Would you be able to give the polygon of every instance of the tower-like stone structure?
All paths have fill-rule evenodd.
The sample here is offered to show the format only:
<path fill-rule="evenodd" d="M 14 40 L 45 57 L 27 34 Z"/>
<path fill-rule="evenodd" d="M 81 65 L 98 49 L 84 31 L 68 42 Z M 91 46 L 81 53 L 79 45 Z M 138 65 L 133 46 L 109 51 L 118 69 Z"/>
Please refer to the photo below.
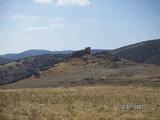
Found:
<path fill-rule="evenodd" d="M 87 47 L 83 50 L 81 50 L 73 52 L 71 56 L 74 57 L 79 57 L 89 54 L 91 54 L 91 47 Z"/>
<path fill-rule="evenodd" d="M 91 47 L 86 47 L 85 50 L 86 55 L 87 54 L 91 54 Z"/>

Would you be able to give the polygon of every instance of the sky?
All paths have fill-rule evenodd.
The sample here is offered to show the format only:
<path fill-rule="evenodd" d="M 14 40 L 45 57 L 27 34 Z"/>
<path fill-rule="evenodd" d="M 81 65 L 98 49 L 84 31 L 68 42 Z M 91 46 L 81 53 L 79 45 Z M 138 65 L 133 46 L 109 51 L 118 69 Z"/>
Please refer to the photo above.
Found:
<path fill-rule="evenodd" d="M 35 49 L 42 49 L 55 51 L 68 50 L 75 50 L 82 49 L 89 46 L 96 49 L 115 49 L 127 45 L 147 40 L 156 39 L 160 38 L 160 0 L 0 0 L 0 54 L 13 53 L 18 53 L 22 52 L 26 50 Z"/>

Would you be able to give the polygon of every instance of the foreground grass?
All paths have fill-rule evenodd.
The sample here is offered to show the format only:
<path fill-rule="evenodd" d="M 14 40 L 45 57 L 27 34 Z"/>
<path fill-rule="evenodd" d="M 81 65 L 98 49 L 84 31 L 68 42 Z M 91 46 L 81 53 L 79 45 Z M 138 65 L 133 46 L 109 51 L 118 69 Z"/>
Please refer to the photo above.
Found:
<path fill-rule="evenodd" d="M 51 88 L 29 89 L 5 90 L 0 90 L 0 120 L 159 120 L 160 116 L 160 88 L 141 87 L 125 86 L 96 86 L 94 87 L 76 87 L 70 88 Z M 133 105 L 139 104 L 144 105 L 144 108 L 140 110 L 135 110 L 131 109 L 125 110 L 121 110 L 118 105 L 126 105 L 128 104 L 135 104 Z"/>

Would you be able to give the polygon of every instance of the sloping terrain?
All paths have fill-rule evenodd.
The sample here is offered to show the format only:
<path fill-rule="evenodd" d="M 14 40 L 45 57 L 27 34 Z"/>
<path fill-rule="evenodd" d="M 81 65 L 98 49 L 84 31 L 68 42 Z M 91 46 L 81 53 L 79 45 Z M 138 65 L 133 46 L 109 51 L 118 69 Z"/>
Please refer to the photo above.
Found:
<path fill-rule="evenodd" d="M 0 85 L 15 82 L 17 82 L 12 84 L 3 86 L 1 86 L 5 88 L 10 87 L 16 88 L 17 87 L 49 87 L 74 85 L 83 85 L 106 84 L 135 84 L 160 86 L 160 66 L 155 66 L 160 64 L 160 40 L 154 40 L 150 41 L 146 41 L 121 48 L 111 51 L 103 50 L 91 50 L 87 51 L 88 49 L 77 51 L 63 51 L 70 54 L 49 54 L 17 60 L 14 62 L 3 65 L 0 66 Z M 151 63 L 157 65 L 145 64 L 145 63 Z M 36 51 L 34 54 L 37 55 Z M 73 52 L 72 54 L 69 52 Z M 32 51 L 29 52 L 33 53 Z"/>
<path fill-rule="evenodd" d="M 10 60 L 15 61 L 20 59 L 24 59 L 25 58 L 37 56 L 49 54 L 70 54 L 75 51 L 71 50 L 58 51 L 54 51 L 42 50 L 34 49 L 32 50 L 28 50 L 21 53 L 14 54 L 10 54 L 0 55 L 0 65 L 1 63 L 4 64 L 10 62 L 12 61 Z M 92 54 L 95 54 L 103 52 L 108 52 L 109 50 L 98 49 L 95 49 L 91 50 Z M 8 60 L 7 62 L 5 61 Z"/>
<path fill-rule="evenodd" d="M 0 57 L 0 65 L 1 65 L 11 62 L 12 60 L 6 58 Z"/>
<path fill-rule="evenodd" d="M 27 50 L 29 51 L 25 51 L 21 53 L 17 54 L 11 54 L 1 55 L 1 57 L 12 60 L 24 59 L 24 58 L 36 56 L 48 54 L 49 54 L 53 53 L 51 51 L 43 50 Z"/>
<path fill-rule="evenodd" d="M 66 56 L 67 55 L 59 54 L 57 55 L 53 54 L 49 54 L 47 55 L 38 56 L 34 57 L 31 57 L 23 59 L 13 62 L 0 66 L 0 85 L 14 82 L 19 80 L 22 79 L 32 76 L 33 74 L 38 75 L 39 73 L 37 72 L 48 69 L 65 58 Z"/>
<path fill-rule="evenodd" d="M 160 67 L 152 65 L 142 64 L 135 63 L 124 59 L 119 59 L 118 57 L 102 53 L 104 54 L 90 55 L 86 55 L 82 57 L 78 58 L 71 58 L 63 62 L 61 62 L 57 64 L 53 67 L 45 71 L 39 72 L 39 74 L 37 75 L 33 75 L 29 78 L 20 81 L 7 85 L 1 86 L 1 88 L 22 88 L 47 87 L 66 86 L 87 85 L 103 84 L 122 85 L 136 84 L 139 85 L 159 86 L 160 84 Z"/>
<path fill-rule="evenodd" d="M 31 57 L 43 55 L 52 54 L 58 55 L 56 54 L 69 54 L 73 52 L 72 50 L 58 51 L 54 51 L 42 50 L 34 49 L 32 50 L 28 50 L 21 53 L 15 54 L 10 54 L 0 55 L 0 57 L 1 57 L 12 60 L 17 60 L 26 58 Z"/>
<path fill-rule="evenodd" d="M 113 54 L 118 56 L 122 58 L 123 58 L 137 62 L 146 63 L 152 64 L 156 64 L 160 65 L 160 39 L 156 39 L 158 40 L 153 40 L 142 42 L 135 44 L 120 48 L 112 51 Z"/>

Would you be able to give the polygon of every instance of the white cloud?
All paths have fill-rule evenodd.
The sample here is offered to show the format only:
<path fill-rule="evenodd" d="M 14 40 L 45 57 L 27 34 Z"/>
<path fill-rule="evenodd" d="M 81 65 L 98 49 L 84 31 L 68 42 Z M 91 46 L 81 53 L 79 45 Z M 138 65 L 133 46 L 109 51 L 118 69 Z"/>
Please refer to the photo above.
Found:
<path fill-rule="evenodd" d="M 60 6 L 67 5 L 78 5 L 83 6 L 91 4 L 90 3 L 90 1 L 88 0 L 33 0 L 38 3 L 48 4 L 53 3 Z"/>
<path fill-rule="evenodd" d="M 25 27 L 25 31 L 43 31 L 54 30 L 55 29 L 65 27 L 61 24 L 51 23 L 53 24 L 51 24 L 48 26 L 42 26 L 36 27 L 30 26 L 26 28 Z"/>
<path fill-rule="evenodd" d="M 33 0 L 38 3 L 48 4 L 53 3 L 53 0 Z"/>
<path fill-rule="evenodd" d="M 52 22 L 61 23 L 65 20 L 62 19 L 64 18 L 58 17 L 52 20 L 54 21 Z"/>
<path fill-rule="evenodd" d="M 63 28 L 64 26 L 62 22 L 63 19 L 61 18 L 56 18 L 52 21 L 54 22 L 52 23 L 47 26 L 40 26 L 36 27 L 34 26 L 30 26 L 24 29 L 26 31 L 45 31 L 54 30 L 58 28 Z"/>
<path fill-rule="evenodd" d="M 83 6 L 91 4 L 90 3 L 90 1 L 88 0 L 57 0 L 56 4 L 59 5 L 78 5 Z"/>
<path fill-rule="evenodd" d="M 24 18 L 24 16 L 20 14 L 15 14 L 17 15 L 13 15 L 12 18 L 15 19 L 19 19 Z"/>
<path fill-rule="evenodd" d="M 26 28 L 25 27 L 25 31 L 32 31 L 43 30 L 47 31 L 45 30 L 51 30 L 51 28 L 47 26 L 43 26 L 37 27 L 30 26 Z"/>
<path fill-rule="evenodd" d="M 11 18 L 16 19 L 27 19 L 25 18 L 33 19 L 37 19 L 39 17 L 37 16 L 28 16 L 20 14 L 16 14 L 12 16 L 11 17 Z"/>

